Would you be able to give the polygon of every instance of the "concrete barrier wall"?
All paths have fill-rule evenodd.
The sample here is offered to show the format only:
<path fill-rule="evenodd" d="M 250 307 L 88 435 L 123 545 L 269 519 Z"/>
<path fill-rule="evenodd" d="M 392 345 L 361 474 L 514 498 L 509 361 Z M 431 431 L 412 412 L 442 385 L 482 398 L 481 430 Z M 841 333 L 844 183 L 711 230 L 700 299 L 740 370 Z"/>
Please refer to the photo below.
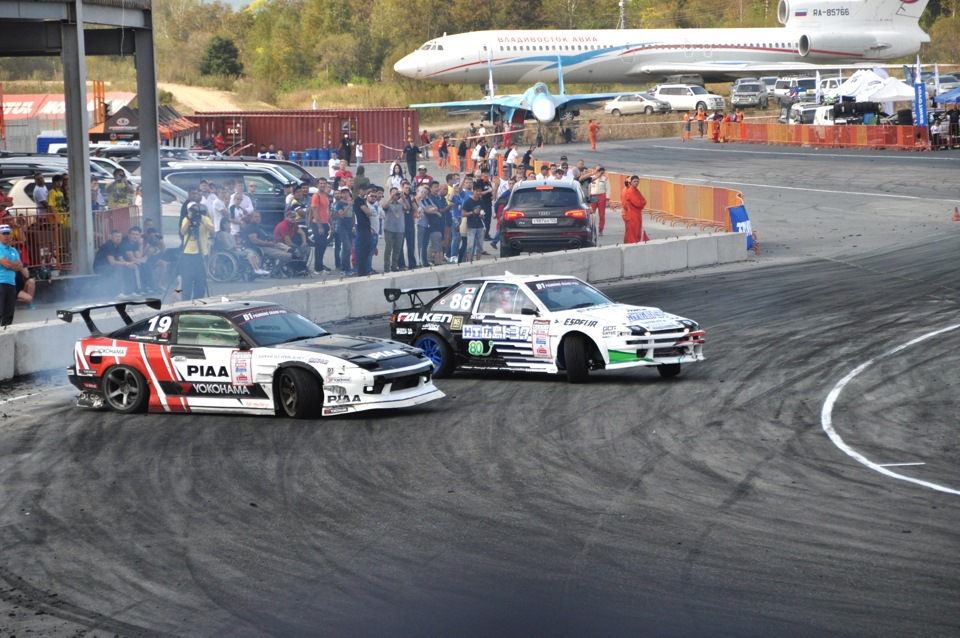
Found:
<path fill-rule="evenodd" d="M 362 279 L 309 283 L 259 290 L 232 296 L 232 300 L 253 299 L 272 301 L 289 307 L 321 324 L 356 317 L 371 316 L 390 312 L 390 304 L 384 299 L 383 289 L 389 287 L 400 288 L 446 286 L 471 277 L 500 275 L 508 271 L 518 274 L 551 274 L 575 276 L 590 282 L 606 281 L 744 260 L 749 257 L 744 234 L 724 233 L 653 241 L 643 244 L 614 246 L 532 255 L 420 270 L 395 275 L 385 274 Z M 81 318 L 77 317 L 69 325 L 53 318 L 40 322 L 13 325 L 0 332 L 0 381 L 22 375 L 66 367 L 72 363 L 72 353 L 75 341 L 89 333 Z M 111 309 L 93 315 L 97 324 L 105 333 L 123 326 L 117 314 Z M 129 311 L 134 319 L 154 314 L 151 309 L 137 307 Z M 176 306 L 190 305 L 188 301 Z"/>

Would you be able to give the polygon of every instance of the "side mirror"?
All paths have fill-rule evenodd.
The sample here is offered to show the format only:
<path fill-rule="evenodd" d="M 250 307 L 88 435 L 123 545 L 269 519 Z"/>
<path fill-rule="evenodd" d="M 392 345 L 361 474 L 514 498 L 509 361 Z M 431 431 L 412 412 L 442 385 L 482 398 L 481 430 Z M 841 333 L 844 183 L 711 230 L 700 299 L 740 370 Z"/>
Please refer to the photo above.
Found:
<path fill-rule="evenodd" d="M 539 313 L 537 309 L 528 307 L 521 308 L 521 315 L 526 315 L 539 316 Z"/>
<path fill-rule="evenodd" d="M 249 351 L 251 348 L 250 344 L 243 338 L 239 338 L 238 350 L 243 351 Z"/>

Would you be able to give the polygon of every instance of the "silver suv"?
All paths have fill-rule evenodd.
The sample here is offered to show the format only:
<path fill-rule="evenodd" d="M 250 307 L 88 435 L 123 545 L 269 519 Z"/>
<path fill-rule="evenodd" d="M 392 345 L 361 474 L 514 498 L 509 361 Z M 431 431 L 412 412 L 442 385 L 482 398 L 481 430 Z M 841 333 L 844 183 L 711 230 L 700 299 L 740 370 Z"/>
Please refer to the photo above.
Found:
<path fill-rule="evenodd" d="M 758 82 L 753 83 L 743 83 L 735 85 L 731 91 L 730 101 L 733 107 L 756 107 L 765 110 L 768 106 L 768 100 L 766 88 Z"/>

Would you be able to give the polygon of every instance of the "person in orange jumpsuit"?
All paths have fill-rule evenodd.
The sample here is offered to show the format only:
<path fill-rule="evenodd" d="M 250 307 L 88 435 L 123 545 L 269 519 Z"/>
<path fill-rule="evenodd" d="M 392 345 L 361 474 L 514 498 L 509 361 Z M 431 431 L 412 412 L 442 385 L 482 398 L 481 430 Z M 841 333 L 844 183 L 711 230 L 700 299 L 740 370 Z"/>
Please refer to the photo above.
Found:
<path fill-rule="evenodd" d="M 689 111 L 685 111 L 683 116 L 685 136 L 685 140 L 689 140 L 691 137 L 691 119 Z"/>
<path fill-rule="evenodd" d="M 639 177 L 634 174 L 625 184 L 625 188 L 621 195 L 623 210 L 622 216 L 625 222 L 624 244 L 640 243 L 643 237 L 642 222 L 642 212 L 647 203 L 645 199 L 639 190 Z"/>
<path fill-rule="evenodd" d="M 601 127 L 591 119 L 588 126 L 589 133 L 589 137 L 591 145 L 592 150 L 596 151 L 597 134 Z"/>

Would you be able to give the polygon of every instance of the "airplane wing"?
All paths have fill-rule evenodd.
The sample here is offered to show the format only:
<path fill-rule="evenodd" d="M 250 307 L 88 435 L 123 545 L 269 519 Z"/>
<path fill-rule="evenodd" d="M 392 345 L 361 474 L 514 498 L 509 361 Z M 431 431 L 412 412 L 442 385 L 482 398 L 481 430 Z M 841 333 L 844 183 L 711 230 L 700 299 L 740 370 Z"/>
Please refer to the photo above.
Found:
<path fill-rule="evenodd" d="M 566 107 L 574 107 L 585 104 L 608 101 L 622 95 L 635 93 L 637 91 L 624 91 L 626 92 L 612 93 L 554 95 L 553 98 L 557 108 Z"/>
<path fill-rule="evenodd" d="M 452 102 L 410 104 L 408 108 L 438 108 L 451 110 L 474 111 L 484 111 L 488 110 L 492 107 L 511 108 L 529 108 L 522 105 L 522 96 L 518 95 L 506 95 L 485 98 L 476 100 L 469 100 Z"/>
<path fill-rule="evenodd" d="M 650 64 L 636 65 L 626 73 L 631 77 L 655 76 L 660 77 L 681 74 L 699 74 L 707 81 L 717 81 L 730 80 L 747 75 L 781 75 L 785 73 L 793 73 L 845 69 L 874 68 L 885 65 L 871 64 L 847 64 L 823 65 L 799 62 L 770 63 L 760 64 L 752 62 L 732 62 Z M 889 68 L 900 68 L 896 64 Z"/>

